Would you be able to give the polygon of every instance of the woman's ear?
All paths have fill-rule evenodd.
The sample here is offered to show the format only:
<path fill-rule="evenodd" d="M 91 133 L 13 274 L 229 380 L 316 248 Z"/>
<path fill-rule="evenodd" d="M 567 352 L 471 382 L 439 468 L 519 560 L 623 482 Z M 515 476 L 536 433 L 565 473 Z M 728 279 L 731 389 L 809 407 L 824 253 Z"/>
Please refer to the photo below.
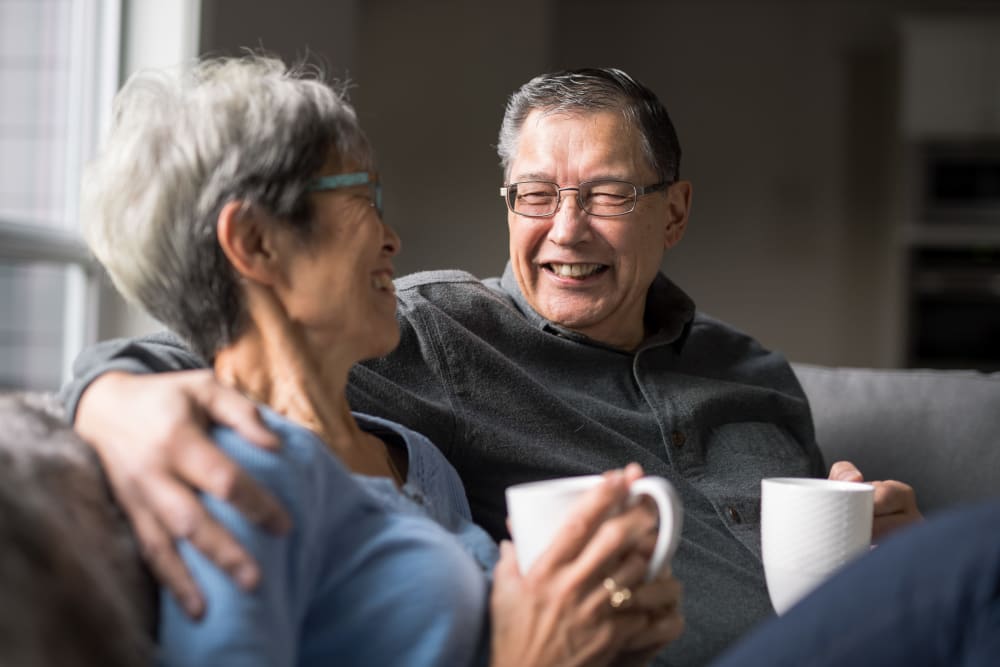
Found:
<path fill-rule="evenodd" d="M 276 226 L 268 223 L 267 216 L 256 207 L 248 206 L 243 201 L 230 201 L 225 204 L 220 212 L 217 222 L 217 240 L 227 258 L 238 274 L 249 280 L 268 285 L 272 284 L 281 276 L 279 261 L 279 257 L 273 236 Z"/>

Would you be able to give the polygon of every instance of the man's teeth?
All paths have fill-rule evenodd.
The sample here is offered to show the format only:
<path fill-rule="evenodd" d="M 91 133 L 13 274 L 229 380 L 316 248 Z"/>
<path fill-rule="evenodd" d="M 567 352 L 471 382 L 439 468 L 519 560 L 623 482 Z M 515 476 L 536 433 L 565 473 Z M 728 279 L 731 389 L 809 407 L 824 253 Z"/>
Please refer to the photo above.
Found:
<path fill-rule="evenodd" d="M 550 263 L 551 270 L 557 275 L 563 277 L 568 277 L 579 278 L 588 276 L 593 274 L 602 268 L 602 264 L 562 264 Z"/>
<path fill-rule="evenodd" d="M 394 289 L 391 276 L 384 274 L 375 274 L 372 279 L 372 285 L 375 289 L 384 290 L 392 290 Z"/>

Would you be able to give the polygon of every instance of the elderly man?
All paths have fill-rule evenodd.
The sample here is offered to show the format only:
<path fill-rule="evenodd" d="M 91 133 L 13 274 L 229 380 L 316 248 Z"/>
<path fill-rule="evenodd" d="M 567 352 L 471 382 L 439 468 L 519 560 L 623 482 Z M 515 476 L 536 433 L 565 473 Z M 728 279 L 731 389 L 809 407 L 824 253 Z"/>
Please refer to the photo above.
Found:
<path fill-rule="evenodd" d="M 671 664 L 703 664 L 770 612 L 760 559 L 759 490 L 763 476 L 827 475 L 814 439 L 808 403 L 787 362 L 737 330 L 697 312 L 691 298 L 659 272 L 664 255 L 681 241 L 688 223 L 692 185 L 679 178 L 680 146 L 666 110 L 653 93 L 620 70 L 590 69 L 539 76 L 523 86 L 509 100 L 499 138 L 510 239 L 510 261 L 501 278 L 480 281 L 462 272 L 430 272 L 402 278 L 396 282 L 402 342 L 392 355 L 354 369 L 349 396 L 354 408 L 393 419 L 430 436 L 462 475 L 475 519 L 497 539 L 505 535 L 503 489 L 517 482 L 601 471 L 633 461 L 673 482 L 686 506 L 683 540 L 672 567 L 686 586 L 687 631 L 662 657 Z M 84 354 L 64 395 L 80 430 L 98 449 L 157 571 L 196 611 L 201 600 L 173 551 L 170 537 L 184 535 L 248 586 L 258 574 L 237 544 L 208 520 L 193 494 L 198 488 L 229 499 L 255 519 L 280 530 L 284 514 L 200 435 L 205 416 L 230 424 L 267 447 L 269 441 L 245 400 L 219 387 L 205 371 L 146 378 L 135 373 L 199 368 L 205 364 L 173 337 L 159 336 L 140 341 L 110 341 Z M 875 536 L 919 516 L 911 488 L 896 482 L 877 482 Z M 829 474 L 840 479 L 861 479 L 855 467 L 841 462 Z"/>

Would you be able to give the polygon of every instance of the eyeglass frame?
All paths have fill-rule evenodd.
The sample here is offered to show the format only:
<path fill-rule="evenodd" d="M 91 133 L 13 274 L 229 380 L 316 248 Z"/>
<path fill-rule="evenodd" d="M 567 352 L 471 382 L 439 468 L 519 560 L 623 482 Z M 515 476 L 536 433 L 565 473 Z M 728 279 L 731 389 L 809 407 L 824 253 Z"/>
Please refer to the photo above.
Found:
<path fill-rule="evenodd" d="M 508 184 L 500 187 L 500 195 L 504 200 L 509 211 L 517 215 L 533 218 L 545 218 L 554 217 L 558 212 L 561 205 L 563 192 L 569 190 L 575 190 L 577 203 L 582 211 L 589 215 L 605 218 L 620 217 L 634 212 L 640 197 L 652 193 L 664 191 L 672 185 L 675 181 L 665 180 L 646 186 L 640 186 L 628 181 L 617 179 L 598 179 L 582 182 L 575 186 L 559 187 L 558 183 L 542 180 L 532 179 Z M 580 195 L 581 187 L 595 183 L 618 183 L 630 185 L 636 193 L 630 210 L 619 213 L 609 214 L 593 213 L 587 210 Z M 510 199 L 511 194 L 510 190 L 523 183 L 541 183 L 555 186 L 557 198 L 555 209 L 551 213 L 541 214 L 530 214 L 516 211 Z"/>
<path fill-rule="evenodd" d="M 349 173 L 324 176 L 311 181 L 307 189 L 310 192 L 329 191 L 363 185 L 368 185 L 371 192 L 371 204 L 376 210 L 380 218 L 383 216 L 382 187 L 380 180 L 368 172 L 353 172 Z"/>

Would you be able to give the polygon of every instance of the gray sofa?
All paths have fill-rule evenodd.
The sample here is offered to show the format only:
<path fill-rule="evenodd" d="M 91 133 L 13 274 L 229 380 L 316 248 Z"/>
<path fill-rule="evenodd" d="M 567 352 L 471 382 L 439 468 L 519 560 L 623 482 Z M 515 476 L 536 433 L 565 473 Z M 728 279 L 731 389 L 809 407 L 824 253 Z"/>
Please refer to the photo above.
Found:
<path fill-rule="evenodd" d="M 954 505 L 1000 495 L 1000 373 L 986 374 L 972 371 L 851 369 L 792 364 L 810 401 L 818 442 L 828 465 L 842 458 L 855 462 L 868 479 L 898 479 L 915 487 L 919 508 L 926 514 Z"/>
<path fill-rule="evenodd" d="M 141 664 L 152 649 L 149 639 L 154 615 L 152 583 L 139 566 L 138 549 L 123 517 L 113 502 L 93 454 L 60 420 L 60 410 L 51 395 L 27 394 L 0 396 L 0 546 L 0 586 L 6 604 L 0 604 L 0 664 L 120 665 Z M 794 365 L 794 369 L 811 401 L 818 441 L 828 464 L 840 459 L 853 460 L 870 479 L 898 478 L 914 486 L 924 514 L 957 504 L 1000 494 L 1000 374 L 940 371 L 882 371 Z M 58 633 L 59 643 L 45 640 Z"/>

